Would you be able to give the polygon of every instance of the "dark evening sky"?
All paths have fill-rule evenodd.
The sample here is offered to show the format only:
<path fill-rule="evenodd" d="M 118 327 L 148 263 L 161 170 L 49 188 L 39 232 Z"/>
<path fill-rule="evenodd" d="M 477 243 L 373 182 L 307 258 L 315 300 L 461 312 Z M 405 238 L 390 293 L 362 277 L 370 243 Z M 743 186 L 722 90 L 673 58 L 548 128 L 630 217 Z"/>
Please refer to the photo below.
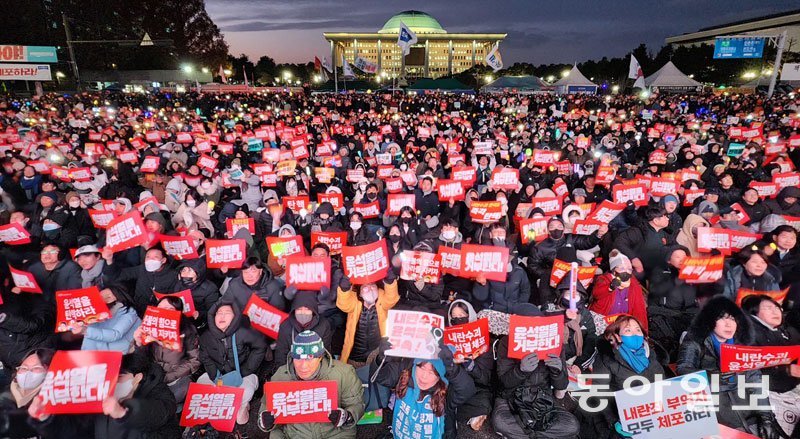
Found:
<path fill-rule="evenodd" d="M 416 9 L 432 15 L 450 32 L 489 32 L 508 33 L 507 39 L 500 46 L 506 66 L 516 62 L 530 62 L 534 64 L 557 62 L 570 63 L 594 58 L 623 56 L 643 41 L 654 51 L 663 45 L 665 37 L 697 30 L 702 27 L 787 11 L 800 7 L 796 1 L 758 0 L 616 0 L 610 1 L 588 0 L 545 1 L 537 0 L 383 1 L 352 0 L 206 0 L 207 12 L 224 33 L 232 54 L 246 53 L 253 61 L 266 54 L 281 62 L 306 62 L 329 54 L 329 49 L 322 36 L 322 31 L 357 31 L 376 32 L 393 15 L 403 10 Z"/>

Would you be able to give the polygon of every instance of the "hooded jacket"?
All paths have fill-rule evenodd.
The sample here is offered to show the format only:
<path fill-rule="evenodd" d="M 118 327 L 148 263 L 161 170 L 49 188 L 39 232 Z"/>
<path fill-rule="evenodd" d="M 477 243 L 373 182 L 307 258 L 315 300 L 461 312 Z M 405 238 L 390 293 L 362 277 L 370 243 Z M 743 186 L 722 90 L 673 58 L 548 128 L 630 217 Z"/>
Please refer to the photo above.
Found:
<path fill-rule="evenodd" d="M 82 284 L 81 271 L 81 267 L 74 262 L 68 259 L 64 259 L 59 262 L 53 270 L 47 271 L 41 261 L 36 261 L 30 266 L 28 270 L 34 277 L 36 281 L 42 290 L 43 295 L 50 300 L 54 300 L 55 296 L 55 291 L 61 290 L 80 289 Z"/>
<path fill-rule="evenodd" d="M 774 199 L 768 199 L 763 202 L 772 214 L 795 216 L 800 216 L 800 188 L 790 186 L 782 189 Z M 792 204 L 788 204 L 785 199 L 788 197 L 792 197 L 798 200 Z"/>
<path fill-rule="evenodd" d="M 725 278 L 724 295 L 731 300 L 735 300 L 740 288 L 750 289 L 756 291 L 780 291 L 780 271 L 769 265 L 767 269 L 761 276 L 752 276 L 747 273 L 742 265 L 738 265 L 725 271 Z"/>
<path fill-rule="evenodd" d="M 497 311 L 508 313 L 515 304 L 520 303 L 526 303 L 530 300 L 531 288 L 530 283 L 526 272 L 520 265 L 514 262 L 509 262 L 512 266 L 512 270 L 506 274 L 506 282 L 500 282 L 492 280 L 487 280 L 485 285 L 475 282 L 472 289 L 473 298 L 476 303 L 482 303 L 483 307 Z"/>
<path fill-rule="evenodd" d="M 174 287 L 174 292 L 182 291 L 186 289 L 190 289 L 194 303 L 198 316 L 195 320 L 196 325 L 201 326 L 206 322 L 208 313 L 210 309 L 220 298 L 219 290 L 214 283 L 207 279 L 207 272 L 204 258 L 199 258 L 182 261 L 177 270 L 179 277 L 181 270 L 185 267 L 189 267 L 196 273 L 197 277 L 194 282 L 185 282 L 179 278 Z"/>
<path fill-rule="evenodd" d="M 112 279 L 116 281 L 125 283 L 134 282 L 133 297 L 133 305 L 138 313 L 143 314 L 147 306 L 155 303 L 155 297 L 153 292 L 166 293 L 175 291 L 174 289 L 177 282 L 177 272 L 170 265 L 169 259 L 160 270 L 153 272 L 148 272 L 145 268 L 144 264 L 126 268 L 121 268 L 121 264 L 116 262 L 116 255 L 114 264 L 105 264 L 103 268 L 103 273 L 104 279 Z"/>
<path fill-rule="evenodd" d="M 676 238 L 676 242 L 690 251 L 690 256 L 695 257 L 701 256 L 698 247 L 697 239 L 692 232 L 692 229 L 696 227 L 709 227 L 710 225 L 705 219 L 698 215 L 694 214 L 689 214 L 686 218 L 682 227 Z"/>
<path fill-rule="evenodd" d="M 184 324 L 186 320 L 185 318 L 181 320 L 182 351 L 176 351 L 164 348 L 159 343 L 153 343 L 137 348 L 141 351 L 145 352 L 162 368 L 165 373 L 164 381 L 168 384 L 183 377 L 190 377 L 200 368 L 199 349 L 199 336 L 197 330 L 194 325 Z"/>
<path fill-rule="evenodd" d="M 141 320 L 133 308 L 124 306 L 121 302 L 117 302 L 110 308 L 111 318 L 107 320 L 90 324 L 86 329 L 82 344 L 81 350 L 121 351 L 124 354 L 130 352 L 133 344 L 134 333 L 141 323 Z"/>
<path fill-rule="evenodd" d="M 264 360 L 267 349 L 267 343 L 265 337 L 249 327 L 249 323 L 242 314 L 242 310 L 236 303 L 218 303 L 211 308 L 208 315 L 208 327 L 200 337 L 200 361 L 212 382 L 218 375 L 223 375 L 232 371 L 236 370 L 232 345 L 234 333 L 236 335 L 240 372 L 243 377 L 256 373 Z M 222 331 L 216 326 L 214 318 L 219 307 L 227 305 L 232 306 L 234 315 L 229 327 Z"/>
<path fill-rule="evenodd" d="M 277 364 L 282 364 L 287 358 L 292 344 L 296 335 L 305 330 L 314 331 L 320 336 L 325 346 L 332 346 L 333 331 L 327 319 L 319 315 L 316 292 L 299 292 L 292 302 L 292 311 L 289 316 L 280 324 L 275 349 L 275 358 Z M 295 311 L 302 306 L 311 309 L 313 316 L 310 322 L 304 326 L 299 323 L 296 318 Z"/>

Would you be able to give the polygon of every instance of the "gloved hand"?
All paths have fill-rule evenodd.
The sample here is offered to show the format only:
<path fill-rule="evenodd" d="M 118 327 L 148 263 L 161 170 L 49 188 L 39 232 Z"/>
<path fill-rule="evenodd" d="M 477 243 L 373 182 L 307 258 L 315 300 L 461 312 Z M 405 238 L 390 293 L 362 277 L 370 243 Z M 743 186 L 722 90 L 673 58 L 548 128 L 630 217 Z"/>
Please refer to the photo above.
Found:
<path fill-rule="evenodd" d="M 547 367 L 554 371 L 563 371 L 563 363 L 560 357 L 553 354 L 549 354 L 547 359 L 543 361 Z"/>
<path fill-rule="evenodd" d="M 258 426 L 262 431 L 267 432 L 271 431 L 275 425 L 275 418 L 273 414 L 269 411 L 265 411 L 260 413 L 258 422 Z"/>
<path fill-rule="evenodd" d="M 284 292 L 284 296 L 287 300 L 292 301 L 296 295 L 298 290 L 296 286 L 292 285 L 285 288 Z"/>
<path fill-rule="evenodd" d="M 439 358 L 443 363 L 447 372 L 452 372 L 455 367 L 454 358 L 453 352 L 448 345 L 444 344 L 443 339 L 439 341 L 439 346 L 440 350 L 439 353 Z"/>
<path fill-rule="evenodd" d="M 343 275 L 340 281 L 339 287 L 340 287 L 342 291 L 349 291 L 352 289 L 352 285 L 350 280 L 348 276 L 347 275 Z"/>
<path fill-rule="evenodd" d="M 328 417 L 330 421 L 335 427 L 339 428 L 351 423 L 352 417 L 348 411 L 340 408 L 331 411 Z"/>
<path fill-rule="evenodd" d="M 609 288 L 611 291 L 615 290 L 620 287 L 622 282 L 619 278 L 615 276 L 612 280 L 609 286 Z"/>
<path fill-rule="evenodd" d="M 0 323 L 3 323 L 6 319 L 7 318 L 7 314 L 5 313 L 0 313 Z"/>
<path fill-rule="evenodd" d="M 621 424 L 618 420 L 614 425 L 615 432 L 620 436 L 623 437 L 628 438 L 633 437 L 633 434 L 623 430 Z"/>
<path fill-rule="evenodd" d="M 536 353 L 530 353 L 523 358 L 520 363 L 520 370 L 523 372 L 532 372 L 536 370 L 539 363 L 539 359 Z"/>
<path fill-rule="evenodd" d="M 390 341 L 388 337 L 382 337 L 381 340 L 379 347 L 379 354 L 381 355 L 385 355 L 385 352 L 393 348 L 393 346 Z"/>
<path fill-rule="evenodd" d="M 387 271 L 387 273 L 385 279 L 385 283 L 391 284 L 392 283 L 397 279 L 397 276 L 391 266 Z"/>
<path fill-rule="evenodd" d="M 779 439 L 781 436 L 775 422 L 774 418 L 772 416 L 762 417 L 758 425 L 759 438 L 763 439 Z"/>

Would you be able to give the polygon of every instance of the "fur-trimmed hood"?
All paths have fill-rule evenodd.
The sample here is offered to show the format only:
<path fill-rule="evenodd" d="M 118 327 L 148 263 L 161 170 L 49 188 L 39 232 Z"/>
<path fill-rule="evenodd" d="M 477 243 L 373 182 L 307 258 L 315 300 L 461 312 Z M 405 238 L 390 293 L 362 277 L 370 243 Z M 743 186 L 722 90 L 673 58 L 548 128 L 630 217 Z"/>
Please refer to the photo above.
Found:
<path fill-rule="evenodd" d="M 712 333 L 716 322 L 721 316 L 727 314 L 732 316 L 736 319 L 737 325 L 737 329 L 734 338 L 736 344 L 741 345 L 752 345 L 755 338 L 751 320 L 747 318 L 742 310 L 736 304 L 726 297 L 718 296 L 709 300 L 705 305 L 697 314 L 693 320 L 687 331 L 686 340 L 694 341 L 702 345 L 707 337 Z"/>

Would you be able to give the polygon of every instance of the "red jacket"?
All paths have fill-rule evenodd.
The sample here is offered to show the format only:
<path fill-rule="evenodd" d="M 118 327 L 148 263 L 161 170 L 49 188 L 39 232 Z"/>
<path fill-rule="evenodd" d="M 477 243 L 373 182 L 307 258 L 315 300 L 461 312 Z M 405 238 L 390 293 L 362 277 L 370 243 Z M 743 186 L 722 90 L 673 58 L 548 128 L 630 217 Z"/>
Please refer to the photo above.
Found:
<path fill-rule="evenodd" d="M 602 315 L 609 315 L 613 305 L 614 295 L 610 287 L 613 277 L 612 273 L 604 273 L 595 279 L 592 292 L 593 302 L 588 309 Z M 644 330 L 648 331 L 648 324 L 646 302 L 641 285 L 635 277 L 631 277 L 631 282 L 628 291 L 628 313 L 638 319 L 641 323 Z"/>

